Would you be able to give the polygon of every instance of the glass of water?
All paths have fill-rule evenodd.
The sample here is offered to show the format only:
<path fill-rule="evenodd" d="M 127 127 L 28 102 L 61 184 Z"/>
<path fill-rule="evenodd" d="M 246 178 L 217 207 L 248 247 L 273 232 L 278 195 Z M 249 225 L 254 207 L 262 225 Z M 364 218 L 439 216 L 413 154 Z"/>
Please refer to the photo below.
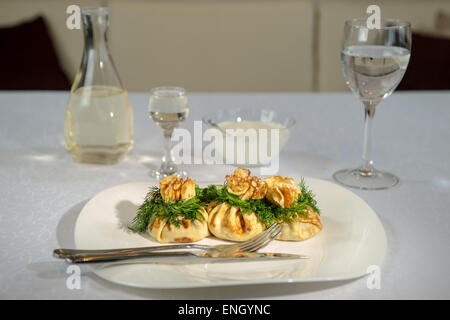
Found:
<path fill-rule="evenodd" d="M 162 162 L 160 168 L 151 172 L 151 176 L 157 179 L 161 179 L 169 175 L 177 175 L 181 177 L 186 177 L 186 172 L 178 168 L 175 162 L 172 152 L 172 143 L 171 139 L 173 131 L 177 127 L 187 118 L 189 110 L 187 98 L 185 89 L 178 87 L 158 87 L 152 89 L 150 93 L 149 106 L 148 106 L 151 119 L 163 130 L 164 144 L 164 154 L 162 158 Z"/>
<path fill-rule="evenodd" d="M 356 97 L 363 102 L 365 113 L 365 123 L 362 162 L 359 168 L 341 170 L 333 174 L 334 179 L 340 183 L 347 186 L 362 189 L 383 189 L 391 187 L 397 184 L 399 180 L 396 176 L 390 173 L 376 170 L 373 164 L 371 150 L 372 141 L 371 137 L 372 125 L 376 107 L 380 101 L 391 95 L 402 79 L 407 67 L 410 58 L 411 42 L 411 26 L 409 22 L 392 19 L 381 20 L 380 29 L 368 29 L 367 19 L 353 19 L 345 22 L 344 36 L 341 54 L 342 67 L 347 84 Z"/>

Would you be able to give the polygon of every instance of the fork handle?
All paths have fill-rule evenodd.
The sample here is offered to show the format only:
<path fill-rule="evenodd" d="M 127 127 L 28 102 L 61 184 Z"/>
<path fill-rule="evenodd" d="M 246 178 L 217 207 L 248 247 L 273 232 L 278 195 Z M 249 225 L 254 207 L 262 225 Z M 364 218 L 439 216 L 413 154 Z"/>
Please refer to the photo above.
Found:
<path fill-rule="evenodd" d="M 108 254 L 94 255 L 96 254 L 88 255 L 72 255 L 65 258 L 68 262 L 73 263 L 83 263 L 100 262 L 104 262 L 122 260 L 135 258 L 150 257 L 172 257 L 191 256 L 195 254 L 187 251 L 169 252 L 146 252 L 142 251 L 140 252 L 133 252 L 117 254 Z"/>
<path fill-rule="evenodd" d="M 54 250 L 53 255 L 57 258 L 68 258 L 75 255 L 99 255 L 108 254 L 106 255 L 115 254 L 119 254 L 135 252 L 152 252 L 172 250 L 183 249 L 199 249 L 207 251 L 216 251 L 218 250 L 208 246 L 193 244 L 185 244 L 181 245 L 168 245 L 162 246 L 142 247 L 132 248 L 110 249 L 91 250 L 75 249 L 68 249 L 60 248 Z"/>

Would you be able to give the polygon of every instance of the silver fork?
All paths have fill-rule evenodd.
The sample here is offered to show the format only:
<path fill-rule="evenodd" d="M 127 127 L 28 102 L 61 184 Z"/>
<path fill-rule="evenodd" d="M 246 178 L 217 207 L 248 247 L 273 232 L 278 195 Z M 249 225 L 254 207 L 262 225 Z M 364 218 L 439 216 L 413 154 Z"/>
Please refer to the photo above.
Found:
<path fill-rule="evenodd" d="M 224 245 L 213 245 L 213 246 L 194 244 L 167 245 L 163 246 L 141 247 L 135 248 L 112 249 L 96 250 L 64 249 L 54 249 L 53 255 L 58 258 L 68 259 L 70 260 L 89 256 L 116 255 L 120 255 L 132 253 L 139 253 L 163 251 L 183 249 L 198 249 L 211 252 L 224 252 L 228 253 L 245 252 L 254 252 L 264 247 L 281 233 L 281 225 L 277 223 L 273 223 L 270 227 L 260 234 L 249 240 L 239 243 Z"/>

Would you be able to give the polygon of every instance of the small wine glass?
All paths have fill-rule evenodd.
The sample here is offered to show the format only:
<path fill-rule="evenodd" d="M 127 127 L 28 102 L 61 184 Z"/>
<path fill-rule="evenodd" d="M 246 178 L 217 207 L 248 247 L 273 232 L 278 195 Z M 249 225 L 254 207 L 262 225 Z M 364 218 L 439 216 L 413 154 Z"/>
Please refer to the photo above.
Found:
<path fill-rule="evenodd" d="M 187 118 L 189 111 L 188 103 L 185 89 L 178 87 L 158 87 L 152 89 L 150 93 L 149 105 L 148 107 L 151 119 L 163 130 L 164 142 L 164 154 L 162 158 L 162 162 L 160 168 L 151 172 L 151 176 L 159 180 L 170 175 L 177 175 L 180 177 L 186 177 L 186 172 L 178 168 L 175 162 L 172 150 L 172 143 L 171 139 L 174 129 L 177 127 Z"/>
<path fill-rule="evenodd" d="M 361 167 L 354 169 L 345 169 L 334 173 L 333 178 L 338 182 L 346 186 L 362 189 L 385 189 L 396 185 L 399 181 L 398 177 L 390 173 L 376 170 L 373 165 L 371 150 L 372 141 L 371 137 L 372 125 L 376 107 L 380 101 L 391 95 L 402 79 L 410 59 L 411 41 L 411 26 L 409 22 L 393 19 L 382 19 L 380 29 L 368 29 L 366 19 L 353 19 L 345 22 L 344 36 L 341 54 L 342 67 L 347 84 L 356 97 L 361 100 L 365 108 L 365 123 L 362 162 Z"/>

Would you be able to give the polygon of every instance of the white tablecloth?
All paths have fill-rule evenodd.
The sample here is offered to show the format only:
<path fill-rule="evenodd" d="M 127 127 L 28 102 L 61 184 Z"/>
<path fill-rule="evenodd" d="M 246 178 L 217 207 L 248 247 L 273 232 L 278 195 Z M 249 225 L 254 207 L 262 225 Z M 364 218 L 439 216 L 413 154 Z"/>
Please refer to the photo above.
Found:
<path fill-rule="evenodd" d="M 381 270 L 381 289 L 368 290 L 366 277 L 352 281 L 179 290 L 138 290 L 108 283 L 90 274 L 82 273 L 80 290 L 69 290 L 66 286 L 67 275 L 65 262 L 52 258 L 52 249 L 73 244 L 73 226 L 78 213 L 87 200 L 105 188 L 126 182 L 147 180 L 150 168 L 157 166 L 162 145 L 161 134 L 146 114 L 148 94 L 130 94 L 135 116 L 135 147 L 126 160 L 114 166 L 83 165 L 73 162 L 64 149 L 63 124 L 68 94 L 59 92 L 1 92 L 0 100 L 0 298 L 61 298 L 68 299 L 91 298 L 190 298 L 194 299 L 239 298 L 295 299 L 318 298 L 450 298 L 450 92 L 426 92 L 396 93 L 378 107 L 374 127 L 374 160 L 377 167 L 397 174 L 402 181 L 395 188 L 381 191 L 354 191 L 377 212 L 387 233 L 388 252 Z M 198 120 L 206 113 L 221 109 L 234 107 L 259 106 L 288 110 L 297 121 L 288 144 L 281 154 L 279 174 L 308 176 L 330 180 L 333 172 L 340 168 L 358 166 L 362 148 L 363 115 L 360 103 L 350 93 L 322 94 L 193 94 L 189 95 L 191 113 L 184 127 L 192 129 L 193 120 Z M 206 181 L 221 180 L 234 167 L 218 166 L 212 170 L 205 165 L 185 166 L 190 174 L 198 180 Z"/>

